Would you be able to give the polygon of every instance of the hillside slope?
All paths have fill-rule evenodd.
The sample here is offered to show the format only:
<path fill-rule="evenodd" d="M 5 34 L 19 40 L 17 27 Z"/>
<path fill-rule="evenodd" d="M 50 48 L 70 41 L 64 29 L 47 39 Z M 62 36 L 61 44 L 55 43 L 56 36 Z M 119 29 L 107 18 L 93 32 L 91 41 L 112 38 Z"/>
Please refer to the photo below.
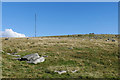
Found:
<path fill-rule="evenodd" d="M 116 35 L 99 35 L 99 37 L 98 37 L 91 35 L 86 35 L 82 36 L 80 35 L 78 36 L 73 36 L 75 37 L 70 36 L 62 37 L 64 36 L 50 37 L 46 37 L 26 38 L 10 38 L 7 40 L 4 39 L 6 38 L 2 38 L 3 50 L 4 51 L 2 54 L 3 61 L 2 66 L 3 73 L 3 78 L 90 78 L 88 77 L 95 78 L 117 78 L 118 76 L 118 39 L 114 36 Z M 17 57 L 6 54 L 9 53 L 17 53 L 17 55 L 25 56 L 25 55 L 33 53 L 37 53 L 41 56 L 47 55 L 45 62 L 37 64 L 31 64 L 27 63 L 24 61 L 13 60 L 12 58 L 17 58 Z M 53 72 L 57 70 L 58 71 L 64 70 L 68 72 L 61 75 L 55 72 Z M 70 71 L 75 71 L 73 70 L 78 70 L 74 73 L 73 73 Z M 112 39 L 115 39 L 115 42 L 112 42 Z M 106 41 L 109 37 L 111 39 L 107 41 Z"/>

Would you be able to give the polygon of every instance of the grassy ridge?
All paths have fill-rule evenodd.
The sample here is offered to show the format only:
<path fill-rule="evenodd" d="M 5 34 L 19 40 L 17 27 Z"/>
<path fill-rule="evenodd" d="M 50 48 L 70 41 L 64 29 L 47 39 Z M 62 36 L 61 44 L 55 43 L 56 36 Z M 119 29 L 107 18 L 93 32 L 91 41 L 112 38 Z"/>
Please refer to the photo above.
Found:
<path fill-rule="evenodd" d="M 46 37 L 28 38 L 30 39 L 24 38 L 11 38 L 8 40 L 2 40 L 3 45 L 3 49 L 4 53 L 2 54 L 3 58 L 3 77 L 6 78 L 37 78 L 35 77 L 42 78 L 83 78 L 87 77 L 96 78 L 117 78 L 118 76 L 118 44 L 117 39 L 115 35 L 99 35 L 101 37 L 105 36 L 101 40 L 100 38 L 95 39 L 94 37 L 98 35 L 85 35 L 79 36 L 74 35 L 74 38 L 68 38 L 72 36 L 69 35 L 69 37 L 67 36 L 58 36 Z M 38 53 L 40 56 L 47 55 L 45 62 L 36 65 L 32 64 L 29 64 L 24 61 L 19 61 L 11 59 L 16 57 L 14 57 L 6 54 L 7 53 L 17 53 L 22 56 L 33 53 Z M 56 70 L 65 70 L 68 72 L 64 74 L 60 74 L 53 72 Z M 115 42 L 109 41 L 105 41 L 108 37 L 112 39 L 113 38 L 117 41 Z M 75 73 L 72 73 L 71 70 L 79 70 Z M 91 36 L 94 38 L 90 39 L 87 37 L 91 37 Z"/>

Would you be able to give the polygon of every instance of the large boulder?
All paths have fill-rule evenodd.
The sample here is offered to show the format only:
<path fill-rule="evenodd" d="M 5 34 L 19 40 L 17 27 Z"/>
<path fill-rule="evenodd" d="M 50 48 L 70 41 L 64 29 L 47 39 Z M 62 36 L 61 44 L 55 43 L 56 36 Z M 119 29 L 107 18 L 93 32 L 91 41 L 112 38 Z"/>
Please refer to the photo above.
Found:
<path fill-rule="evenodd" d="M 42 62 L 46 61 L 45 60 L 45 58 L 43 57 L 41 57 L 37 54 L 39 53 L 33 53 L 35 54 L 30 54 L 25 56 L 21 58 L 21 62 L 23 60 L 27 60 L 28 63 L 32 63 L 36 64 Z"/>
<path fill-rule="evenodd" d="M 38 54 L 39 53 L 33 53 L 35 54 L 30 54 L 25 56 L 21 58 L 21 60 L 25 60 L 30 61 L 31 60 L 35 60 L 40 57 Z"/>
<path fill-rule="evenodd" d="M 28 61 L 28 63 L 32 63 L 36 64 L 42 62 L 46 61 L 45 60 L 45 58 L 44 57 L 40 57 L 34 60 L 30 59 L 32 60 Z"/>

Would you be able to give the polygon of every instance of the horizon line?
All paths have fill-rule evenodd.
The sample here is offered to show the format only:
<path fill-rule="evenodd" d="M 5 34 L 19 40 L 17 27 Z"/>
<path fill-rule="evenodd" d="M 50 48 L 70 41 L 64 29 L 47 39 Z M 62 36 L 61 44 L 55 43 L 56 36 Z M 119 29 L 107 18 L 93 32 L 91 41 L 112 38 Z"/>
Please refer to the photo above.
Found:
<path fill-rule="evenodd" d="M 54 37 L 59 36 L 57 37 L 62 36 L 68 36 L 69 34 L 67 35 L 55 35 L 43 36 L 35 36 L 38 37 L 53 37 L 56 36 Z M 6 37 L 0 36 L 0 38 L 24 38 L 31 37 L 35 37 L 33 36 L 20 37 Z M 92 35 L 120 35 L 120 34 L 95 34 L 95 33 Z M 87 34 L 71 34 L 69 35 L 89 35 L 91 33 Z"/>

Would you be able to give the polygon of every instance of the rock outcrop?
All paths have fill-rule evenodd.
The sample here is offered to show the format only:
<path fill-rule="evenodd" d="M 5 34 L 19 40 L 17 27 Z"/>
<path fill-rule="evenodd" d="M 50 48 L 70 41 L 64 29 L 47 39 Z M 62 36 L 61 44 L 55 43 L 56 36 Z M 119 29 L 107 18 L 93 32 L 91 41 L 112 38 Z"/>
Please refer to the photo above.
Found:
<path fill-rule="evenodd" d="M 30 54 L 25 56 L 20 59 L 20 61 L 27 61 L 27 63 L 32 63 L 36 64 L 42 62 L 46 61 L 45 60 L 45 58 L 43 57 L 41 57 L 37 54 L 39 53 L 33 53 L 35 54 Z"/>

